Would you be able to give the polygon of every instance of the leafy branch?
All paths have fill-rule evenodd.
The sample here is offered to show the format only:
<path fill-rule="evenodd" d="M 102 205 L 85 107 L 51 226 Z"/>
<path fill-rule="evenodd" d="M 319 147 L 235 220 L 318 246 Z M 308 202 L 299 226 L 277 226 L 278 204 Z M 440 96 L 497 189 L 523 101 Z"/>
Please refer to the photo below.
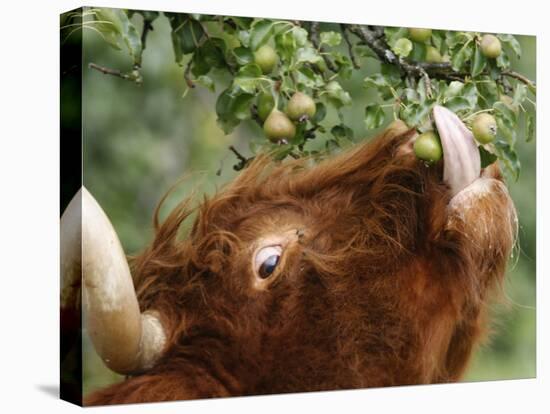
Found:
<path fill-rule="evenodd" d="M 480 146 L 480 150 L 497 157 L 516 179 L 520 168 L 515 146 L 520 125 L 525 125 L 525 137 L 530 141 L 534 135 L 534 119 L 532 113 L 537 84 L 512 68 L 510 56 L 521 56 L 521 47 L 516 38 L 508 34 L 484 35 L 480 33 L 401 28 L 367 25 L 328 25 L 323 23 L 175 13 L 164 12 L 162 16 L 167 19 L 176 63 L 182 68 L 184 96 L 199 85 L 214 92 L 220 87 L 215 108 L 218 124 L 227 135 L 243 122 L 250 121 L 264 130 L 257 135 L 268 139 L 250 140 L 250 153 L 269 152 L 277 159 L 307 157 L 321 159 L 356 139 L 346 122 L 347 108 L 353 104 L 352 94 L 343 85 L 362 69 L 371 67 L 365 59 L 376 59 L 380 64 L 380 71 L 366 77 L 362 85 L 377 92 L 377 99 L 365 107 L 364 123 L 366 130 L 381 128 L 385 123 L 389 112 L 420 132 L 434 129 L 430 116 L 431 110 L 436 103 L 451 109 L 468 124 L 481 112 L 495 117 L 496 141 Z M 148 35 L 160 13 L 96 8 L 81 22 L 99 33 L 108 44 L 119 50 L 126 49 L 132 60 L 132 70 L 124 71 L 90 63 L 89 67 L 99 72 L 140 83 L 142 54 Z M 230 151 L 238 159 L 234 169 L 242 169 L 252 157 L 246 157 L 231 147 Z M 311 141 L 324 139 L 324 149 L 310 145 Z M 141 16 L 142 30 L 137 31 L 135 15 Z M 74 30 L 69 18 L 65 23 L 67 30 Z M 337 117 L 326 117 L 332 111 Z"/>

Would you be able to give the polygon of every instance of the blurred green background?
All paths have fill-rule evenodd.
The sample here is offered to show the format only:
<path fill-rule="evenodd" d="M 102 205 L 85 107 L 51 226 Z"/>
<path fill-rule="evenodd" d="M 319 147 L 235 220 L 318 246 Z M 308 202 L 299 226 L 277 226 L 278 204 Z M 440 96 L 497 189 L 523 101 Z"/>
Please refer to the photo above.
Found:
<path fill-rule="evenodd" d="M 210 194 L 237 174 L 231 169 L 236 160 L 227 147 L 232 144 L 245 155 L 250 155 L 248 148 L 250 141 L 265 139 L 259 126 L 251 121 L 242 124 L 227 137 L 216 124 L 215 101 L 217 96 L 228 84 L 229 80 L 220 75 L 215 78 L 217 82 L 216 94 L 198 86 L 183 97 L 186 88 L 182 68 L 175 63 L 170 37 L 170 29 L 167 19 L 161 15 L 154 23 L 154 30 L 149 34 L 143 60 L 144 82 L 142 86 L 87 68 L 90 62 L 117 69 L 130 70 L 131 62 L 126 52 L 113 50 L 93 30 L 84 30 L 83 83 L 83 102 L 84 174 L 85 184 L 109 215 L 128 254 L 138 253 L 152 238 L 152 214 L 159 200 L 175 182 L 186 174 L 187 178 L 161 210 L 164 214 L 193 189 Z M 536 262 L 535 239 L 535 143 L 525 144 L 521 136 L 518 151 L 523 166 L 519 182 L 510 183 L 511 192 L 519 213 L 520 227 L 520 250 L 511 261 L 506 284 L 506 303 L 495 306 L 496 320 L 492 341 L 478 351 L 464 381 L 524 378 L 535 376 L 535 278 Z M 364 129 L 364 106 L 375 98 L 361 86 L 363 78 L 379 69 L 377 61 L 367 60 L 351 80 L 342 82 L 353 98 L 354 105 L 345 111 L 345 122 L 354 130 L 355 136 L 368 138 L 377 132 Z M 95 353 L 86 335 L 84 335 L 84 392 L 88 393 L 122 378 L 106 369 Z M 523 51 L 521 60 L 513 62 L 513 68 L 531 79 L 535 78 L 535 37 L 518 35 Z M 141 16 L 135 15 L 132 20 L 141 29 Z M 323 143 L 323 136 L 315 140 Z M 221 167 L 221 175 L 215 174 Z"/>

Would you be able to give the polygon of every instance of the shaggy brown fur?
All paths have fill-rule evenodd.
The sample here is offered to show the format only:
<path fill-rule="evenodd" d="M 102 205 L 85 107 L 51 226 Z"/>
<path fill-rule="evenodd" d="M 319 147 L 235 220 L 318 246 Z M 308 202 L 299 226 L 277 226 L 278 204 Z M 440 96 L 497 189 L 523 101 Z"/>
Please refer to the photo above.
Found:
<path fill-rule="evenodd" d="M 410 151 L 412 132 L 397 124 L 369 143 L 312 167 L 302 160 L 276 164 L 261 156 L 218 194 L 201 202 L 193 229 L 183 241 L 176 237 L 181 225 L 191 211 L 184 202 L 161 224 L 155 217 L 156 236 L 150 247 L 134 260 L 133 267 L 141 308 L 157 310 L 169 335 L 165 354 L 152 370 L 90 395 L 85 404 L 104 404 L 343 389 L 456 381 L 462 376 L 473 349 L 483 335 L 489 294 L 503 277 L 515 236 L 515 211 L 496 166 L 485 169 L 482 190 L 452 201 L 442 180 L 442 165 L 426 168 Z M 261 288 L 257 288 L 251 262 L 258 241 L 271 235 L 292 234 L 302 232 L 287 245 L 277 269 Z"/>

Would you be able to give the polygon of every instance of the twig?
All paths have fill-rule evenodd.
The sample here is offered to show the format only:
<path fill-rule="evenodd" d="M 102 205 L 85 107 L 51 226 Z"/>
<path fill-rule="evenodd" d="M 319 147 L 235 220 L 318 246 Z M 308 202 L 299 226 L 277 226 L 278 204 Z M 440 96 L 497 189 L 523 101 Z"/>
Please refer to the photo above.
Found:
<path fill-rule="evenodd" d="M 315 133 L 318 128 L 319 128 L 319 124 L 315 124 L 304 132 L 304 136 L 305 140 L 315 138 Z"/>
<path fill-rule="evenodd" d="M 259 115 L 257 105 L 252 105 L 250 109 L 251 115 L 252 120 L 256 121 L 259 126 L 262 127 L 263 127 L 263 122 Z"/>
<path fill-rule="evenodd" d="M 304 147 L 308 140 L 312 140 L 316 137 L 315 133 L 317 129 L 318 129 L 320 125 L 319 124 L 315 124 L 310 128 L 304 131 L 303 138 L 304 136 L 304 140 L 302 143 L 298 145 L 298 149 L 303 152 Z"/>
<path fill-rule="evenodd" d="M 149 31 L 153 31 L 153 27 L 150 20 L 144 19 L 143 22 L 143 30 L 141 35 L 142 51 L 145 50 L 146 46 L 146 39 L 149 32 Z"/>
<path fill-rule="evenodd" d="M 421 67 L 427 71 L 429 72 L 446 71 L 452 70 L 452 66 L 450 62 L 428 63 L 430 62 L 415 62 L 416 65 Z"/>
<path fill-rule="evenodd" d="M 384 27 L 380 26 L 368 26 L 368 27 L 376 38 L 382 38 L 384 35 Z"/>
<path fill-rule="evenodd" d="M 234 30 L 238 29 L 238 26 L 233 20 L 229 19 L 224 21 L 224 20 L 223 16 L 218 16 L 218 20 L 220 24 L 220 29 L 223 30 L 224 30 L 224 24 L 226 24 Z"/>
<path fill-rule="evenodd" d="M 499 79 L 504 89 L 504 93 L 507 94 L 508 94 L 512 93 L 513 89 L 509 79 L 503 75 L 501 74 L 500 78 Z"/>
<path fill-rule="evenodd" d="M 390 49 L 386 43 L 382 38 L 378 38 L 368 29 L 363 26 L 357 25 L 353 25 L 348 29 L 357 36 L 361 40 L 378 56 L 380 60 L 386 63 L 395 64 L 399 64 L 398 60 L 396 56 Z"/>
<path fill-rule="evenodd" d="M 135 67 L 133 71 L 129 73 L 127 72 L 123 72 L 117 69 L 113 69 L 98 65 L 92 62 L 88 64 L 89 69 L 94 69 L 106 75 L 116 76 L 118 78 L 138 83 L 141 83 L 141 77 L 139 73 L 139 67 Z"/>
<path fill-rule="evenodd" d="M 189 88 L 195 88 L 196 85 L 195 84 L 190 75 L 190 73 L 192 62 L 192 57 L 187 64 L 184 73 L 184 79 L 186 83 Z"/>
<path fill-rule="evenodd" d="M 423 78 L 425 82 L 426 95 L 431 98 L 432 94 L 432 89 L 430 77 L 425 69 L 421 66 L 407 62 L 404 58 L 399 58 L 398 62 L 400 67 L 405 70 L 408 75 L 415 75 L 419 76 Z"/>
<path fill-rule="evenodd" d="M 531 88 L 536 89 L 536 83 L 532 81 L 523 75 L 514 71 L 509 70 L 505 70 L 500 73 L 504 76 L 510 77 L 520 81 L 528 86 L 533 87 Z"/>
<path fill-rule="evenodd" d="M 341 26 L 342 35 L 348 47 L 348 52 L 354 68 L 356 69 L 360 69 L 360 66 L 353 50 L 353 45 L 348 35 L 347 30 L 347 26 L 343 24 Z"/>
<path fill-rule="evenodd" d="M 103 73 L 103 74 L 107 74 L 119 77 L 126 79 L 127 77 L 124 73 L 119 70 L 115 69 L 113 69 L 101 66 L 94 63 L 89 63 L 89 68 L 97 70 Z"/>
<path fill-rule="evenodd" d="M 195 84 L 193 79 L 190 74 L 191 68 L 196 51 L 194 51 L 192 56 L 188 62 L 184 72 L 184 78 L 186 83 L 189 88 L 195 88 Z M 206 29 L 203 23 L 199 21 L 197 21 L 200 25 L 202 29 L 204 36 L 199 39 L 198 44 L 195 40 L 196 49 L 201 48 L 205 43 L 211 39 L 211 38 Z M 227 65 L 228 70 L 233 76 L 235 72 L 235 67 L 230 64 Z"/>
<path fill-rule="evenodd" d="M 430 78 L 425 67 L 425 66 L 409 62 L 403 58 L 398 58 L 391 50 L 385 41 L 381 37 L 377 38 L 375 34 L 364 26 L 352 25 L 349 30 L 355 34 L 369 46 L 377 55 L 381 60 L 387 63 L 396 65 L 399 68 L 408 76 L 421 77 L 425 79 L 426 94 L 430 97 L 432 94 L 432 90 Z"/>
<path fill-rule="evenodd" d="M 240 162 L 233 167 L 235 171 L 239 171 L 246 167 L 246 165 L 255 157 L 247 158 L 245 157 L 232 145 L 228 147 L 230 151 L 233 152 L 239 161 Z"/>
<path fill-rule="evenodd" d="M 414 64 L 422 68 L 433 78 L 437 78 L 463 81 L 465 77 L 470 76 L 470 74 L 465 72 L 457 72 L 453 71 L 452 66 L 449 62 L 437 63 L 431 63 L 419 62 Z M 517 72 L 509 70 L 502 70 L 501 76 L 515 79 L 536 90 L 536 83 L 532 81 L 523 75 Z M 489 75 L 488 71 L 481 74 Z"/>
<path fill-rule="evenodd" d="M 310 40 L 314 47 L 318 50 L 325 62 L 328 69 L 336 74 L 339 70 L 325 52 L 324 48 L 320 45 L 319 36 L 319 22 L 312 22 L 310 28 Z"/>
<path fill-rule="evenodd" d="M 210 36 L 207 31 L 205 26 L 204 25 L 200 20 L 196 20 L 199 24 L 201 26 L 203 33 L 204 31 L 205 39 L 208 40 L 210 39 Z M 197 45 L 197 47 L 203 44 L 204 44 L 204 39 L 203 41 L 199 41 L 200 45 Z"/>
<path fill-rule="evenodd" d="M 216 176 L 221 176 L 224 165 L 224 162 L 227 157 L 228 154 L 226 154 L 220 161 L 218 170 L 215 172 Z"/>
<path fill-rule="evenodd" d="M 382 37 L 378 37 L 380 29 L 370 29 L 364 26 L 356 25 L 349 26 L 349 31 L 354 34 L 377 55 L 379 59 L 383 62 L 395 65 L 409 76 L 425 78 L 426 93 L 431 96 L 431 82 L 430 78 L 452 80 L 464 81 L 464 78 L 471 75 L 468 73 L 460 73 L 454 71 L 450 62 L 433 63 L 423 62 L 410 62 L 403 58 L 398 58 L 391 50 Z M 502 76 L 511 77 L 525 84 L 536 91 L 536 84 L 522 74 L 509 70 L 505 70 L 501 72 Z"/>

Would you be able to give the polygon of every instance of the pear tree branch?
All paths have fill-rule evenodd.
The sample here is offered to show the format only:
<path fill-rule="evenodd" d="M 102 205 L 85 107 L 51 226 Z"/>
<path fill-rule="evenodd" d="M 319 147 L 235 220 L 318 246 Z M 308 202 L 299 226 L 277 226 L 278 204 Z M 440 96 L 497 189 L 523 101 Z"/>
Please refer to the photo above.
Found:
<path fill-rule="evenodd" d="M 315 49 L 317 49 L 324 60 L 327 67 L 331 72 L 337 73 L 338 69 L 332 61 L 327 55 L 322 45 L 320 45 L 319 34 L 319 22 L 312 22 L 310 28 L 309 33 L 309 37 L 311 42 Z"/>
<path fill-rule="evenodd" d="M 454 71 L 450 62 L 431 63 L 429 62 L 414 62 L 399 57 L 394 53 L 386 42 L 383 37 L 383 29 L 376 27 L 367 27 L 359 25 L 351 25 L 348 30 L 358 37 L 362 43 L 369 47 L 376 55 L 380 61 L 397 66 L 406 76 L 425 79 L 427 93 L 430 92 L 431 86 L 430 78 L 439 79 L 465 81 L 463 80 L 471 74 L 458 72 Z M 513 78 L 536 90 L 536 84 L 526 77 L 514 71 L 508 70 L 501 71 L 502 76 Z"/>

